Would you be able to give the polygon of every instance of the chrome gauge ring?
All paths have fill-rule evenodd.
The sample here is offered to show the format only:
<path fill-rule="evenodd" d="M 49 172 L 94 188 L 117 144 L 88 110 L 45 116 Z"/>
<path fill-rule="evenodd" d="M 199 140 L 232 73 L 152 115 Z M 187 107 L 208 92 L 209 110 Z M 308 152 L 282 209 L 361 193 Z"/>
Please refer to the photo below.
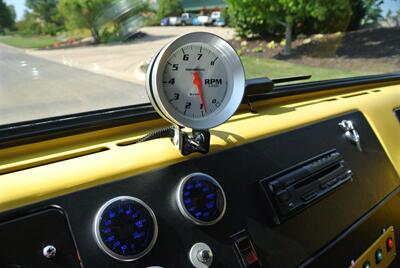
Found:
<path fill-rule="evenodd" d="M 149 206 L 141 200 L 137 198 L 128 196 L 119 196 L 108 201 L 98 210 L 93 224 L 94 236 L 98 245 L 105 253 L 114 258 L 121 261 L 134 261 L 146 255 L 152 248 L 156 241 L 158 233 L 158 227 L 155 215 Z"/>
<path fill-rule="evenodd" d="M 198 225 L 213 225 L 222 219 L 225 213 L 226 207 L 226 199 L 225 194 L 220 184 L 211 176 L 203 173 L 193 173 L 183 178 L 178 187 L 176 197 L 178 207 L 183 216 L 190 221 Z"/>
<path fill-rule="evenodd" d="M 148 96 L 156 111 L 163 117 L 174 124 L 195 129 L 209 129 L 219 125 L 226 121 L 234 114 L 241 102 L 244 94 L 245 80 L 243 67 L 239 57 L 231 46 L 225 40 L 211 33 L 195 32 L 178 37 L 160 50 L 153 58 L 147 71 L 146 86 Z"/>

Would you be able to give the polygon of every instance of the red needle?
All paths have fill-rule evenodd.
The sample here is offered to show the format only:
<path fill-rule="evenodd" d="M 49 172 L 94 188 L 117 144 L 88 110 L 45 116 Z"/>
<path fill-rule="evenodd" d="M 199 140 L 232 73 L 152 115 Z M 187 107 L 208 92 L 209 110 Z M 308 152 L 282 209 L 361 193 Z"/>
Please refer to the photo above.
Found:
<path fill-rule="evenodd" d="M 195 72 L 193 73 L 194 77 L 193 84 L 197 86 L 198 92 L 200 96 L 203 108 L 206 113 L 206 106 L 202 89 L 202 84 L 200 76 L 198 72 Z"/>

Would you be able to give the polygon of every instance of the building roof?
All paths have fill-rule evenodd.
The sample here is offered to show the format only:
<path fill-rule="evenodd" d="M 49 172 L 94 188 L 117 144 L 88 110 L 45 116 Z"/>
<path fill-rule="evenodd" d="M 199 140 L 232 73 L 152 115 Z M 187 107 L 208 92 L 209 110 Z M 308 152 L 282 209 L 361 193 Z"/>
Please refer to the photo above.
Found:
<path fill-rule="evenodd" d="M 199 10 L 204 9 L 202 8 L 211 9 L 217 7 L 224 8 L 228 6 L 224 0 L 182 0 L 182 6 L 186 11 Z"/>

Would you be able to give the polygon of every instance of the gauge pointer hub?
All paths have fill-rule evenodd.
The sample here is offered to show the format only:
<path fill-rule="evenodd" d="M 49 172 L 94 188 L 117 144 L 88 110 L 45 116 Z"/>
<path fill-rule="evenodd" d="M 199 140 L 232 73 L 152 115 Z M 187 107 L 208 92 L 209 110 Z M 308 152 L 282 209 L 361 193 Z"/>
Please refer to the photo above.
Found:
<path fill-rule="evenodd" d="M 197 71 L 193 73 L 194 78 L 193 83 L 197 87 L 199 95 L 200 95 L 202 105 L 204 112 L 207 112 L 206 107 L 204 96 L 202 89 L 202 84 L 201 79 L 199 73 Z"/>

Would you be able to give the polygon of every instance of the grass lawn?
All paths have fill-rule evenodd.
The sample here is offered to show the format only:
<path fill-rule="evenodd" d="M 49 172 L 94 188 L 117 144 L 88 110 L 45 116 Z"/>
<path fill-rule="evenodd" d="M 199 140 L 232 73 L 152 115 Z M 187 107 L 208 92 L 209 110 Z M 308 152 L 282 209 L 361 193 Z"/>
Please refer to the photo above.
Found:
<path fill-rule="evenodd" d="M 371 74 L 372 73 L 357 71 L 352 71 L 327 68 L 314 67 L 301 64 L 292 63 L 284 61 L 272 59 L 260 58 L 246 56 L 242 56 L 241 59 L 245 69 L 246 78 L 252 78 L 263 77 L 274 78 L 292 76 L 304 75 L 311 74 L 313 78 L 305 81 L 310 81 L 331 79 L 365 75 Z"/>
<path fill-rule="evenodd" d="M 7 36 L 3 37 L 0 37 L 0 43 L 20 48 L 44 48 L 49 46 L 58 40 L 56 39 L 58 38 L 43 36 Z"/>

